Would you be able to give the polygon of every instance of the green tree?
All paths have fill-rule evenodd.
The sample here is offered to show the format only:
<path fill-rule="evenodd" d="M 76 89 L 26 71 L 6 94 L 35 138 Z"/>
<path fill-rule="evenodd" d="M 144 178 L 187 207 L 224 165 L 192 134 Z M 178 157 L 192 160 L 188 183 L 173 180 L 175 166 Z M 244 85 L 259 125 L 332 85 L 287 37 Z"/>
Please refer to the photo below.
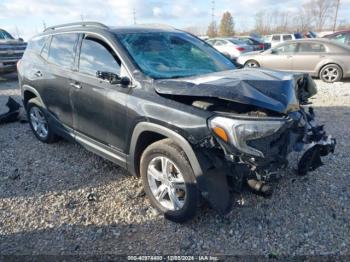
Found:
<path fill-rule="evenodd" d="M 230 12 L 226 11 L 223 15 L 221 20 L 220 27 L 220 36 L 227 37 L 232 36 L 235 34 L 234 29 L 234 23 L 233 18 Z"/>
<path fill-rule="evenodd" d="M 215 21 L 212 21 L 209 25 L 207 31 L 207 36 L 211 38 L 216 37 L 218 35 L 218 31 L 217 26 Z"/>

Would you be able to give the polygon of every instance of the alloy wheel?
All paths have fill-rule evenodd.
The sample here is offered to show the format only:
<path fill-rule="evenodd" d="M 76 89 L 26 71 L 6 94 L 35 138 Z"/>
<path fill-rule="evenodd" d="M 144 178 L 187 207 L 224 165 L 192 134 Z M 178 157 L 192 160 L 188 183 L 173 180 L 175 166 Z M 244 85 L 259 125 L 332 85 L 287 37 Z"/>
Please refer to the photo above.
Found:
<path fill-rule="evenodd" d="M 258 68 L 259 66 L 256 62 L 252 61 L 250 61 L 246 63 L 246 67 L 251 68 Z"/>
<path fill-rule="evenodd" d="M 151 160 L 148 166 L 147 173 L 147 177 L 150 188 L 153 195 L 158 202 L 165 208 L 172 211 L 179 210 L 183 207 L 186 199 L 187 194 L 185 182 L 184 178 L 178 167 L 168 158 L 164 156 L 157 156 Z"/>
<path fill-rule="evenodd" d="M 328 82 L 333 82 L 337 79 L 339 75 L 339 71 L 338 68 L 331 66 L 326 68 L 325 68 L 322 73 L 322 78 L 326 80 Z"/>
<path fill-rule="evenodd" d="M 29 112 L 30 117 L 30 121 L 32 125 L 34 130 L 39 137 L 43 138 L 47 137 L 48 133 L 48 124 L 46 119 L 43 113 L 39 108 L 34 106 L 30 110 L 30 114 Z"/>

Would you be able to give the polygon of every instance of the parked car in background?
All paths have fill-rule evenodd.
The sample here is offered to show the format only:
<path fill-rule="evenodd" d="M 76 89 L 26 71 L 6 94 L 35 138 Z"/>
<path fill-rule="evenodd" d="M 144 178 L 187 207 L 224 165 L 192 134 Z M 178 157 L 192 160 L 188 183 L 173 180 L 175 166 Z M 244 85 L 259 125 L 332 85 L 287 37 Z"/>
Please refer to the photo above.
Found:
<path fill-rule="evenodd" d="M 21 39 L 16 39 L 10 34 L 6 31 L 2 29 L 0 29 L 0 73 L 6 73 L 14 71 L 16 71 L 16 64 L 23 55 L 24 52 L 27 44 Z"/>
<path fill-rule="evenodd" d="M 265 37 L 265 41 L 271 44 L 271 47 L 273 47 L 283 42 L 291 40 L 295 40 L 296 38 L 294 34 L 273 34 Z"/>
<path fill-rule="evenodd" d="M 321 79 L 326 82 L 335 82 L 340 80 L 344 77 L 350 77 L 350 47 L 325 39 L 301 39 L 299 40 L 293 40 L 278 45 L 271 49 L 264 52 L 253 52 L 238 58 L 237 62 L 247 67 L 263 67 L 280 70 L 287 71 L 304 72 Z"/>
<path fill-rule="evenodd" d="M 253 47 L 253 51 L 266 50 L 270 48 L 272 44 L 264 42 L 264 40 L 256 38 L 249 36 L 240 36 L 236 38 L 238 39 L 238 40 L 246 42 L 249 45 Z"/>
<path fill-rule="evenodd" d="M 206 42 L 213 46 L 216 49 L 229 58 L 234 60 L 242 54 L 244 53 L 253 51 L 253 47 L 247 44 L 247 43 L 236 38 L 211 38 L 213 39 L 206 40 Z"/>
<path fill-rule="evenodd" d="M 324 36 L 324 38 L 330 39 L 346 45 L 350 45 L 350 30 L 345 30 L 343 31 L 342 31 L 331 34 Z"/>

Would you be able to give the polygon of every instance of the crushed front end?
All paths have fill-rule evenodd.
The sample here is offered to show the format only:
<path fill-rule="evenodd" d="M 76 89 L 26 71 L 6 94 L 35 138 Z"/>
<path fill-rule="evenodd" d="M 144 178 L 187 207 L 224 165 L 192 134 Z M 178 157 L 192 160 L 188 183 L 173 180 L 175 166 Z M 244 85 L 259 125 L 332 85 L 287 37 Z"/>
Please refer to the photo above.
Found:
<path fill-rule="evenodd" d="M 314 109 L 308 105 L 308 97 L 301 88 L 307 88 L 299 83 L 297 91 L 299 106 L 284 114 L 269 116 L 266 111 L 254 112 L 250 112 L 245 114 L 225 113 L 220 113 L 209 119 L 208 124 L 215 138 L 214 144 L 222 150 L 225 161 L 224 168 L 226 175 L 230 178 L 235 189 L 239 189 L 246 181 L 250 187 L 250 181 L 256 181 L 252 184 L 255 186 L 260 183 L 267 183 L 273 177 L 288 166 L 288 155 L 292 152 L 298 152 L 297 173 L 304 176 L 307 172 L 312 171 L 322 165 L 321 157 L 322 157 L 334 152 L 336 144 L 336 140 L 326 133 L 323 126 L 316 124 Z M 312 79 L 302 78 L 306 81 L 313 81 Z M 210 155 L 209 158 L 215 159 Z"/>

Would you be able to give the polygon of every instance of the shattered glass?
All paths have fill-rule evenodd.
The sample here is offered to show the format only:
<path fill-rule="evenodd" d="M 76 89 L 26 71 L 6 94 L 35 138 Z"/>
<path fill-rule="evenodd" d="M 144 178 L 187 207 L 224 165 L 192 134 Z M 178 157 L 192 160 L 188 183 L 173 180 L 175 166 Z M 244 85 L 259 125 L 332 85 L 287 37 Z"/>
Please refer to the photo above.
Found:
<path fill-rule="evenodd" d="M 147 75 L 153 78 L 159 79 L 164 78 L 177 78 L 198 75 L 235 69 L 235 66 L 226 58 L 207 44 L 193 36 L 181 33 L 157 32 L 153 33 L 138 33 L 118 34 L 117 36 L 141 70 Z"/>

